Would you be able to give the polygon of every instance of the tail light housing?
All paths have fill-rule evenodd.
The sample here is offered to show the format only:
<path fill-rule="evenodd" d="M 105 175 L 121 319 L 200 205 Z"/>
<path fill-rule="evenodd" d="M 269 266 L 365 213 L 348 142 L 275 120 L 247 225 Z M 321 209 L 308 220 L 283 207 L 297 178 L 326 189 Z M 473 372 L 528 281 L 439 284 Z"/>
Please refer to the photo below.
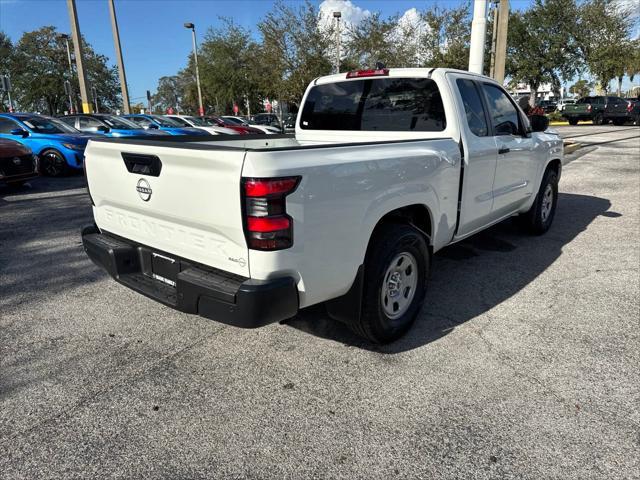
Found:
<path fill-rule="evenodd" d="M 589 104 L 587 106 L 587 111 L 590 112 L 592 111 L 592 106 L 593 105 Z"/>
<path fill-rule="evenodd" d="M 286 211 L 286 197 L 295 191 L 300 181 L 299 175 L 289 177 L 267 178 L 243 178 L 241 184 L 244 214 L 244 230 L 248 248 L 263 251 L 271 251 L 289 248 L 293 245 L 293 221 Z"/>
<path fill-rule="evenodd" d="M 627 106 L 626 108 L 627 112 L 631 112 L 633 109 L 633 103 L 631 102 L 627 102 Z"/>

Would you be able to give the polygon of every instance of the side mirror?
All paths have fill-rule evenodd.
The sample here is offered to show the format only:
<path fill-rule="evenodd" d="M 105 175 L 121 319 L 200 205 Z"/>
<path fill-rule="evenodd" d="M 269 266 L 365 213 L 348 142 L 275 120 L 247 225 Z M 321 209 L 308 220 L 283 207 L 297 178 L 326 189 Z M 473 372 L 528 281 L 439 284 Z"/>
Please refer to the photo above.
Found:
<path fill-rule="evenodd" d="M 23 137 L 23 138 L 29 136 L 29 132 L 21 128 L 15 128 L 10 131 L 10 134 Z"/>
<path fill-rule="evenodd" d="M 543 132 L 548 128 L 549 124 L 549 120 L 547 116 L 541 115 L 531 115 L 529 119 L 531 126 L 531 130 L 534 132 Z"/>

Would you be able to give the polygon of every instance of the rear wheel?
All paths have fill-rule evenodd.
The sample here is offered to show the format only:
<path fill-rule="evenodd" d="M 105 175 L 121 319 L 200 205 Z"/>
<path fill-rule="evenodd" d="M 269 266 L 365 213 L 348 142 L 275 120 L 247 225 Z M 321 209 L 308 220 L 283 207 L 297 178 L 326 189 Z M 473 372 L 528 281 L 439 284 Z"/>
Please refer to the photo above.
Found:
<path fill-rule="evenodd" d="M 600 114 L 596 114 L 593 118 L 593 124 L 596 125 L 603 125 L 604 123 L 604 119 L 603 115 L 599 113 Z"/>
<path fill-rule="evenodd" d="M 429 270 L 429 258 L 428 247 L 423 235 L 411 226 L 398 224 L 389 224 L 378 228 L 373 237 L 367 253 L 365 264 L 361 314 L 358 320 L 350 322 L 349 326 L 357 334 L 373 342 L 382 344 L 391 342 L 401 337 L 412 326 L 424 300 L 427 274 Z"/>
<path fill-rule="evenodd" d="M 56 177 L 62 176 L 67 173 L 68 169 L 67 163 L 62 154 L 55 150 L 45 150 L 40 156 L 40 163 L 42 172 L 47 176 Z"/>
<path fill-rule="evenodd" d="M 568 123 L 573 126 L 577 125 L 578 123 L 578 119 L 570 118 L 569 120 L 568 118 Z"/>
<path fill-rule="evenodd" d="M 625 119 L 613 119 L 612 121 L 615 126 L 621 126 L 625 124 Z"/>
<path fill-rule="evenodd" d="M 538 193 L 530 210 L 518 217 L 517 218 L 522 227 L 531 234 L 540 235 L 546 232 L 550 227 L 554 219 L 558 197 L 558 176 L 554 170 L 548 169 L 545 173 Z"/>

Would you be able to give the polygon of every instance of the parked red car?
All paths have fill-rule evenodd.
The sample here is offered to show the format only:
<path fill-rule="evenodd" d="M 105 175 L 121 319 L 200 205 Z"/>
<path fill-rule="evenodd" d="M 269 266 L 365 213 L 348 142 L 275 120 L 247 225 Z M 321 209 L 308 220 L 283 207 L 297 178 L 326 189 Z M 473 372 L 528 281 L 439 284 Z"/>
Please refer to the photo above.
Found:
<path fill-rule="evenodd" d="M 12 186 L 20 186 L 27 180 L 38 176 L 38 159 L 29 148 L 15 141 L 8 139 L 0 139 L 0 180 Z"/>
<path fill-rule="evenodd" d="M 252 127 L 235 124 L 225 121 L 219 117 L 215 116 L 205 116 L 204 118 L 213 124 L 217 126 L 223 127 L 235 130 L 240 134 L 265 134 L 265 132 L 261 130 Z"/>

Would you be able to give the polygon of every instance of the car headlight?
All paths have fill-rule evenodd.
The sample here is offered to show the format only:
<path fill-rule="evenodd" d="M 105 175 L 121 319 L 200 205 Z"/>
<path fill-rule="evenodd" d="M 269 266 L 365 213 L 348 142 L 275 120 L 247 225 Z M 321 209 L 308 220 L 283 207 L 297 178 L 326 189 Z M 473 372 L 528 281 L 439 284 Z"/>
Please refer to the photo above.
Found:
<path fill-rule="evenodd" d="M 73 150 L 79 151 L 83 151 L 85 149 L 85 145 L 81 145 L 66 143 L 61 144 L 66 148 Z"/>

